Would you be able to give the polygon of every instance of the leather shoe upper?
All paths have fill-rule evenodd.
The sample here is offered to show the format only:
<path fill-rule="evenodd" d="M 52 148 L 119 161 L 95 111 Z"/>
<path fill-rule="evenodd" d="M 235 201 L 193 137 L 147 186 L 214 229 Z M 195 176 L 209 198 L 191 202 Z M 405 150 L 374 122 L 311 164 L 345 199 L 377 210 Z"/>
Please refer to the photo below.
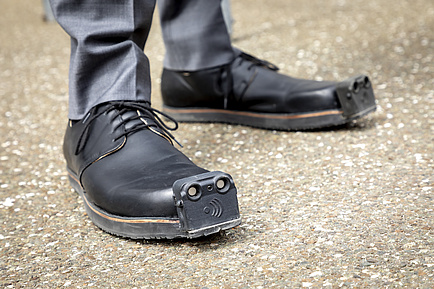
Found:
<path fill-rule="evenodd" d="M 107 212 L 121 216 L 140 217 L 178 217 L 173 201 L 172 184 L 179 179 L 203 173 L 208 171 L 198 167 L 172 145 L 170 141 L 171 134 L 167 132 L 167 127 L 156 120 L 155 111 L 145 103 L 112 102 L 100 105 L 92 109 L 83 120 L 68 126 L 63 147 L 69 173 L 79 181 L 89 201 Z"/>
<path fill-rule="evenodd" d="M 252 111 L 270 113 L 299 113 L 335 109 L 340 107 L 336 92 L 336 82 L 306 80 L 293 78 L 282 74 L 277 73 L 278 68 L 270 63 L 256 58 L 240 51 L 235 60 L 228 65 L 192 72 L 182 72 L 163 69 L 161 90 L 164 104 L 173 107 L 197 107 Z"/>

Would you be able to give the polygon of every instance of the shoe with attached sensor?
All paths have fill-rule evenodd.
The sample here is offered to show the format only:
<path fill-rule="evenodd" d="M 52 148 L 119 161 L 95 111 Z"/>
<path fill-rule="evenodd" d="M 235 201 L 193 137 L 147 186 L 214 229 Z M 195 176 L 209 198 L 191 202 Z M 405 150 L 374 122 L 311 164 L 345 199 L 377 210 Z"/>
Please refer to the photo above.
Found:
<path fill-rule="evenodd" d="M 87 213 L 96 225 L 107 232 L 117 235 L 136 239 L 175 238 L 194 238 L 219 232 L 239 225 L 241 221 L 239 211 L 235 185 L 230 175 L 220 172 L 210 172 L 197 166 L 172 145 L 173 138 L 168 130 L 176 129 L 177 123 L 171 128 L 161 121 L 157 111 L 145 102 L 108 102 L 95 107 L 80 121 L 70 121 L 66 131 L 63 149 L 70 181 L 73 187 L 83 199 Z"/>
<path fill-rule="evenodd" d="M 363 75 L 351 78 L 339 83 L 335 82 L 298 79 L 277 73 L 278 68 L 272 64 L 242 52 L 238 51 L 238 56 L 228 65 L 192 72 L 163 69 L 161 88 L 163 100 L 163 111 L 173 117 L 178 121 L 191 122 L 218 122 L 251 126 L 266 129 L 289 130 L 304 130 L 326 128 L 344 124 L 368 114 L 376 109 L 375 99 L 371 83 L 368 77 Z"/>

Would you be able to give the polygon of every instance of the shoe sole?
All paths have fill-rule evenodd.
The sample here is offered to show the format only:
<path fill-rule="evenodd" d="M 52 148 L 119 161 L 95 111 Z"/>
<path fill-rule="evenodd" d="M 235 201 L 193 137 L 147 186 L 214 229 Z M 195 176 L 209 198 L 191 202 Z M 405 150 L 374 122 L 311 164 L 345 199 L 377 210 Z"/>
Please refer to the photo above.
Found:
<path fill-rule="evenodd" d="M 163 112 L 181 122 L 196 122 L 219 123 L 224 123 L 242 125 L 265 129 L 282 130 L 308 130 L 324 128 L 342 125 L 365 115 L 376 110 L 376 106 L 374 105 L 354 114 L 345 117 L 343 110 L 328 110 L 315 112 L 294 114 L 265 113 L 238 111 L 207 108 L 180 108 L 163 105 Z"/>
<path fill-rule="evenodd" d="M 205 226 L 196 230 L 186 231 L 181 230 L 181 224 L 179 219 L 173 218 L 136 217 L 125 217 L 112 214 L 105 211 L 91 203 L 86 197 L 86 194 L 79 183 L 78 179 L 73 173 L 68 170 L 70 184 L 83 200 L 86 212 L 95 225 L 107 232 L 114 235 L 134 239 L 164 239 L 187 238 L 196 238 L 213 234 L 238 226 L 241 222 L 241 218 L 236 219 L 210 226 Z"/>

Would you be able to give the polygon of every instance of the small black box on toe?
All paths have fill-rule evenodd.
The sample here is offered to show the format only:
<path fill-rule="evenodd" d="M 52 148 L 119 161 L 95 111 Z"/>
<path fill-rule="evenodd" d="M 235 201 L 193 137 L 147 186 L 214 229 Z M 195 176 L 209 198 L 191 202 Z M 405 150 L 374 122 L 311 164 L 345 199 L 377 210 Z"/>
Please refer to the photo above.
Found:
<path fill-rule="evenodd" d="M 371 82 L 368 77 L 364 75 L 354 77 L 350 78 L 337 84 L 336 91 L 343 110 L 343 116 L 347 118 L 353 118 L 361 116 L 375 110 L 376 106 L 374 93 Z"/>
<path fill-rule="evenodd" d="M 175 203 L 180 221 L 181 229 L 186 231 L 189 234 L 195 234 L 201 231 L 208 230 L 219 230 L 229 226 L 240 223 L 240 216 L 238 206 L 237 191 L 233 181 L 230 175 L 220 172 L 210 172 L 186 178 L 176 181 L 173 186 L 173 190 L 175 199 Z"/>

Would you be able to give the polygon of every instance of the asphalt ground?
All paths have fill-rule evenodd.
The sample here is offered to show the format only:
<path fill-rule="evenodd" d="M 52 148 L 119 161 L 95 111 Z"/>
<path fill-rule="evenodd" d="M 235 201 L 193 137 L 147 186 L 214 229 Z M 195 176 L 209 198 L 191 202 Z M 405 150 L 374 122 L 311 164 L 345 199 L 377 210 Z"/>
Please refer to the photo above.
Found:
<path fill-rule="evenodd" d="M 235 179 L 243 222 L 241 226 L 217 235 L 190 241 L 136 241 L 113 236 L 95 227 L 85 214 L 82 202 L 69 186 L 61 150 L 63 135 L 67 122 L 69 39 L 57 24 L 43 22 L 42 2 L 22 0 L 0 0 L 0 206 L 0 286 L 6 288 L 151 288 L 155 287 L 174 288 L 432 288 L 434 284 L 433 153 L 433 107 L 434 3 L 429 0 L 397 1 L 386 0 L 274 1 L 244 0 L 232 1 L 234 46 L 279 65 L 282 72 L 300 78 L 339 80 L 361 73 L 371 76 L 379 106 L 375 113 L 338 129 L 306 132 L 277 132 L 224 124 L 182 124 L 175 135 L 184 145 L 182 151 L 201 167 L 229 172 Z M 161 108 L 159 85 L 164 49 L 157 17 L 145 50 L 151 62 L 154 107 Z"/>

